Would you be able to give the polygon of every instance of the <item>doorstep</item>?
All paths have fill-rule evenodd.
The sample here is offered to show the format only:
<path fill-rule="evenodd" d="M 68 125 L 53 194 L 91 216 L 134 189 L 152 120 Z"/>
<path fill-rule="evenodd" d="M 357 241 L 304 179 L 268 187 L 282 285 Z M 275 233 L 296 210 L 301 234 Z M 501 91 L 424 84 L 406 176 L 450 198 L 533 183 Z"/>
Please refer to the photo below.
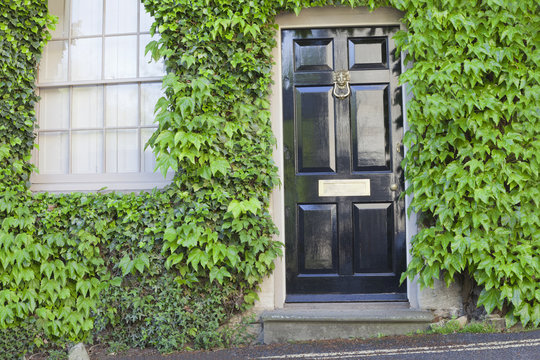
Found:
<path fill-rule="evenodd" d="M 382 335 L 400 335 L 422 330 L 426 330 L 433 319 L 432 312 L 409 308 L 409 302 L 378 302 L 374 303 L 304 303 L 286 304 L 284 308 L 265 312 L 261 314 L 261 319 L 264 344 L 296 341 L 360 338 L 367 338 Z"/>

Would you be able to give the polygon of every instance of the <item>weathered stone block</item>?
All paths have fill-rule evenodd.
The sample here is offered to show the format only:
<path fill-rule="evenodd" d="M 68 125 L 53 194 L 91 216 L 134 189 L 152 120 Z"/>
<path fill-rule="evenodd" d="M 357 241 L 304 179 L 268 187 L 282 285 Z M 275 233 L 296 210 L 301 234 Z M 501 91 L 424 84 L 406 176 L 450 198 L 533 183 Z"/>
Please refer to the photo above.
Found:
<path fill-rule="evenodd" d="M 69 360 L 90 360 L 89 356 L 83 343 L 79 343 L 75 345 L 69 350 L 68 357 Z"/>
<path fill-rule="evenodd" d="M 461 283 L 452 283 L 448 288 L 442 280 L 435 280 L 432 288 L 425 288 L 419 291 L 418 296 L 418 302 L 421 309 L 429 310 L 433 311 L 436 316 L 449 317 L 456 317 L 462 314 L 463 310 L 462 287 Z"/>

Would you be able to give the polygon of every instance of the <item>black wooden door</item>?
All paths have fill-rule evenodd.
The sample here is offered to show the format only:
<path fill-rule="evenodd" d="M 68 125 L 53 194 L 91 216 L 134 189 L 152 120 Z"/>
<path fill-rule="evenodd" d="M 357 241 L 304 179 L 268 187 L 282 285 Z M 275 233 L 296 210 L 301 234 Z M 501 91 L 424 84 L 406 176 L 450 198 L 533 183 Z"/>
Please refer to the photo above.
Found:
<path fill-rule="evenodd" d="M 282 65 L 284 133 L 287 302 L 324 301 L 395 301 L 406 300 L 406 287 L 399 285 L 399 278 L 405 267 L 405 225 L 404 202 L 399 196 L 403 190 L 402 159 L 402 96 L 398 81 L 401 68 L 392 37 L 399 28 L 393 27 L 282 30 Z M 340 70 L 351 78 L 349 84 L 334 85 L 334 78 Z"/>

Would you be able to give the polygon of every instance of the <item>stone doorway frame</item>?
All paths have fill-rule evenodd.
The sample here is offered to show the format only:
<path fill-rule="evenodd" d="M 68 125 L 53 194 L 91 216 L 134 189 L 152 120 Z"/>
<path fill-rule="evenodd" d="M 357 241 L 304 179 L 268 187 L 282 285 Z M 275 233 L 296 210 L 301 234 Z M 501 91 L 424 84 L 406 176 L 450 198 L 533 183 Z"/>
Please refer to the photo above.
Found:
<path fill-rule="evenodd" d="M 401 29 L 406 29 L 400 20 L 404 13 L 392 8 L 379 8 L 371 12 L 367 7 L 356 8 L 344 7 L 324 7 L 318 8 L 303 9 L 297 17 L 294 13 L 287 13 L 279 14 L 276 18 L 276 24 L 280 27 L 276 32 L 275 40 L 277 45 L 272 52 L 274 62 L 270 100 L 270 108 L 273 133 L 276 138 L 276 148 L 273 154 L 273 159 L 278 168 L 278 175 L 283 181 L 283 143 L 281 61 L 281 30 L 299 28 L 373 26 L 399 25 Z M 285 261 L 283 257 L 276 260 L 274 273 L 261 284 L 260 298 L 255 308 L 264 309 L 284 308 L 286 294 L 285 283 Z M 275 239 L 285 244 L 284 192 L 283 185 L 273 190 L 270 203 L 270 212 L 279 232 Z M 417 231 L 416 220 L 416 213 L 406 218 L 406 236 L 407 264 L 410 260 L 409 252 L 411 239 Z M 418 294 L 419 290 L 418 285 L 414 282 L 407 280 L 407 291 L 409 303 L 412 308 L 419 308 Z M 403 84 L 403 105 L 404 129 L 406 131 L 408 127 L 406 115 L 407 90 Z M 410 204 L 410 197 L 405 197 L 406 209 Z M 402 71 L 405 70 L 402 57 Z"/>

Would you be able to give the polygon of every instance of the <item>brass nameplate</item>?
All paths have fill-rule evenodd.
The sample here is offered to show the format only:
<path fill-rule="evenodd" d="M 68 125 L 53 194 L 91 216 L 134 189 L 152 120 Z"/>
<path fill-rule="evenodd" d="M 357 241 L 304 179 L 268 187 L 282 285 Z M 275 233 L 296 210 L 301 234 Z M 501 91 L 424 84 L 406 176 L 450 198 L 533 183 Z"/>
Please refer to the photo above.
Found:
<path fill-rule="evenodd" d="M 370 179 L 365 179 L 353 180 L 347 179 L 345 180 L 319 180 L 319 197 L 323 197 L 352 196 L 370 196 Z"/>

